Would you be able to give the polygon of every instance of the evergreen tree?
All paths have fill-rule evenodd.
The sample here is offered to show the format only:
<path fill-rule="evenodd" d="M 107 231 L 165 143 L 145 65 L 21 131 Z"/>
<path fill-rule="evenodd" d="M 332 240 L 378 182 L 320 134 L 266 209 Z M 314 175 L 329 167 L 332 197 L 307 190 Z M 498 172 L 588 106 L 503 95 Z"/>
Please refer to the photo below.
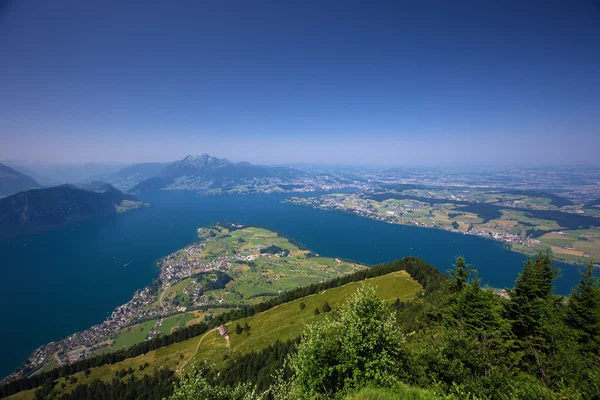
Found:
<path fill-rule="evenodd" d="M 557 299 L 553 294 L 553 287 L 552 282 L 558 275 L 558 271 L 553 267 L 549 252 L 543 253 L 539 252 L 535 259 L 528 258 L 525 263 L 523 271 L 517 278 L 515 287 L 510 293 L 510 301 L 508 307 L 508 313 L 513 325 L 513 331 L 518 338 L 524 338 L 528 336 L 534 336 L 540 333 L 541 328 L 544 324 L 549 322 L 548 318 L 552 311 L 552 307 L 556 305 Z"/>
<path fill-rule="evenodd" d="M 315 308 L 314 313 L 314 315 L 319 315 L 320 313 L 319 309 L 317 308 Z"/>
<path fill-rule="evenodd" d="M 467 265 L 463 256 L 458 256 L 455 261 L 454 268 L 449 271 L 450 279 L 449 284 L 449 288 L 451 292 L 456 293 L 461 292 L 467 284 L 469 277 L 473 271 L 473 270 L 469 268 L 469 265 Z"/>
<path fill-rule="evenodd" d="M 243 331 L 243 329 L 239 324 L 238 322 L 236 325 L 235 331 L 237 335 L 238 333 L 238 335 L 242 333 Z"/>
<path fill-rule="evenodd" d="M 244 331 L 248 332 L 250 329 L 251 328 L 247 322 L 244 324 Z"/>
<path fill-rule="evenodd" d="M 553 294 L 553 288 L 552 281 L 558 276 L 558 271 L 553 267 L 549 252 L 543 253 L 539 252 L 533 260 L 529 258 L 526 262 L 522 273 L 518 276 L 515 287 L 510 293 L 510 298 L 507 309 L 513 332 L 517 339 L 516 344 L 524 356 L 520 359 L 520 367 L 525 371 L 537 376 L 542 382 L 549 384 L 560 377 L 552 375 L 552 371 L 571 358 L 572 342 L 560 316 L 561 299 Z M 563 361 L 557 363 L 558 358 Z"/>
<path fill-rule="evenodd" d="M 578 340 L 585 350 L 599 355 L 600 347 L 600 280 L 594 277 L 593 265 L 590 261 L 585 273 L 581 273 L 581 278 L 579 284 L 573 291 L 569 299 L 565 318 L 568 325 L 577 331 Z"/>
<path fill-rule="evenodd" d="M 327 312 L 326 313 L 331 311 L 331 308 L 327 301 L 325 301 L 321 309 L 322 309 L 323 312 Z"/>

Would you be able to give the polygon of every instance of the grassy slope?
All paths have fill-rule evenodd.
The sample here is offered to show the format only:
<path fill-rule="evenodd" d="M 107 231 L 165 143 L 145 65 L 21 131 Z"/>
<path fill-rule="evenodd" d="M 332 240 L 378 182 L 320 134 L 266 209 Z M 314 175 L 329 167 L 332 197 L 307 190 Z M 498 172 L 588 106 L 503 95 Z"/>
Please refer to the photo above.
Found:
<path fill-rule="evenodd" d="M 430 390 L 417 388 L 403 385 L 392 389 L 370 388 L 365 388 L 354 394 L 347 396 L 344 400 L 396 400 L 400 399 L 405 400 L 426 400 L 449 399 L 450 397 L 440 396 Z"/>
<path fill-rule="evenodd" d="M 223 289 L 206 292 L 215 303 L 221 298 L 230 303 L 239 304 L 255 304 L 267 300 L 267 296 L 254 296 L 266 293 L 277 295 L 281 292 L 353 272 L 366 266 L 323 257 L 306 257 L 308 251 L 300 249 L 284 237 L 279 237 L 276 232 L 256 227 L 249 227 L 233 231 L 219 226 L 213 228 L 203 228 L 202 233 L 205 237 L 206 248 L 201 254 L 190 257 L 209 261 L 236 254 L 257 256 L 254 267 L 231 261 L 232 270 L 227 273 L 235 279 Z M 155 319 L 143 323 L 134 325 L 117 332 L 112 348 L 121 349 L 144 341 L 156 322 Z M 171 326 L 184 325 L 200 312 L 196 311 L 185 314 L 185 321 L 181 320 L 181 313 L 166 319 L 158 329 L 164 334 L 170 333 Z M 194 279 L 186 278 L 167 288 L 163 301 L 168 304 L 177 295 L 181 295 L 185 298 L 184 290 Z M 260 254 L 260 249 L 273 245 L 290 251 L 289 257 L 279 257 Z M 204 315 L 223 312 L 221 308 L 211 308 Z M 186 258 L 185 250 L 180 250 L 178 256 Z M 215 237 L 207 237 L 211 231 Z M 197 323 L 203 318 L 196 318 Z M 176 319 L 181 323 L 175 323 Z"/>
<path fill-rule="evenodd" d="M 74 375 L 80 383 L 88 383 L 95 379 L 110 381 L 117 370 L 133 368 L 138 378 L 162 367 L 179 370 L 183 364 L 189 360 L 184 369 L 191 368 L 196 362 L 205 361 L 216 364 L 222 363 L 225 355 L 238 355 L 261 349 L 279 340 L 293 339 L 301 333 L 305 325 L 326 317 L 326 313 L 314 315 L 315 306 L 321 308 L 324 301 L 328 301 L 334 312 L 362 282 L 354 282 L 349 284 L 287 303 L 281 305 L 254 316 L 229 323 L 230 339 L 230 349 L 227 348 L 226 341 L 213 330 L 204 335 L 180 342 L 116 364 L 93 368 L 89 377 L 85 377 L 83 371 Z M 405 300 L 412 298 L 421 288 L 420 284 L 414 280 L 404 271 L 400 271 L 367 280 L 365 281 L 376 286 L 378 295 L 383 299 L 390 300 L 398 298 Z M 238 322 L 242 327 L 246 322 L 251 326 L 250 334 L 235 335 L 235 326 Z M 146 362 L 151 365 L 142 372 L 138 368 Z M 66 392 L 75 387 L 67 382 Z M 299 305 L 303 301 L 307 307 L 301 311 Z M 57 387 L 66 380 L 60 378 Z M 17 399 L 22 397 L 12 397 Z"/>

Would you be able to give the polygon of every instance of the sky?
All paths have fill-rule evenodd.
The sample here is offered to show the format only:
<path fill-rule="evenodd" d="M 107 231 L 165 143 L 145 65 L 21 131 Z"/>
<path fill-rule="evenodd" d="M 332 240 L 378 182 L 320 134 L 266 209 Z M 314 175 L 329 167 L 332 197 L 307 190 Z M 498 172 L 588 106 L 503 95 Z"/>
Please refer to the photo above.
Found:
<path fill-rule="evenodd" d="M 0 0 L 0 159 L 68 163 L 97 161 L 129 163 L 180 159 L 189 154 L 207 153 L 237 161 L 273 164 L 308 163 L 374 165 L 497 165 L 600 164 L 600 0 L 540 1 L 451 1 L 409 0 L 385 1 L 322 0 L 284 1 L 160 1 Z"/>

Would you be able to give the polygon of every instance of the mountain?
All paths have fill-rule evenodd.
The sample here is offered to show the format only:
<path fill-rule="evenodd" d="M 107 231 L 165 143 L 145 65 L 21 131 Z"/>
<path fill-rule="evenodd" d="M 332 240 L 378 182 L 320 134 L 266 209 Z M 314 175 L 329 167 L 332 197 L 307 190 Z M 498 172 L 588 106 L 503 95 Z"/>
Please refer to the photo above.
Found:
<path fill-rule="evenodd" d="M 226 159 L 221 159 L 205 154 L 198 156 L 188 156 L 181 160 L 173 162 L 165 167 L 154 177 L 140 183 L 131 189 L 130 193 L 141 193 L 163 189 L 180 190 L 228 189 L 238 186 L 253 184 L 264 184 L 276 181 L 289 181 L 300 178 L 307 174 L 302 171 L 285 167 L 274 167 L 255 165 L 245 162 L 234 163 Z"/>
<path fill-rule="evenodd" d="M 0 164 L 0 196 L 7 196 L 25 190 L 39 188 L 40 186 L 34 179 L 11 168 L 3 164 Z"/>
<path fill-rule="evenodd" d="M 34 233 L 53 228 L 77 223 L 87 220 L 114 214 L 145 206 L 133 196 L 125 194 L 107 183 L 94 190 L 86 190 L 69 185 L 65 185 L 42 189 L 36 189 L 18 193 L 0 200 L 0 238 L 7 238 Z"/>
<path fill-rule="evenodd" d="M 151 163 L 143 163 L 131 165 L 114 172 L 107 174 L 92 176 L 85 181 L 100 181 L 108 183 L 121 190 L 125 191 L 146 180 L 157 176 L 168 164 L 166 163 L 153 162 Z"/>
<path fill-rule="evenodd" d="M 42 162 L 28 162 L 17 160 L 11 160 L 5 163 L 15 169 L 33 177 L 41 184 L 45 186 L 55 186 L 63 184 L 73 184 L 85 182 L 91 177 L 107 175 L 122 169 L 126 165 L 119 163 L 103 163 L 97 162 L 70 164 L 57 164 Z M 93 179 L 97 181 L 102 179 Z"/>

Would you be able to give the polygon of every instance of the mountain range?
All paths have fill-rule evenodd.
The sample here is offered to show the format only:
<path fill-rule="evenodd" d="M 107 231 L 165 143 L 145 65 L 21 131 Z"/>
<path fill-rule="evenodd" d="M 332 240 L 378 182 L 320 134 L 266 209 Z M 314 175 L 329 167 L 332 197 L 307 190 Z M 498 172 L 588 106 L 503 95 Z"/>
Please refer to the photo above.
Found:
<path fill-rule="evenodd" d="M 97 181 L 108 183 L 114 186 L 120 190 L 126 191 L 130 189 L 141 182 L 156 176 L 168 165 L 168 163 L 150 162 L 131 165 L 110 173 L 92 176 L 86 180 L 86 183 Z"/>
<path fill-rule="evenodd" d="M 145 206 L 145 204 L 138 201 L 134 196 L 125 194 L 107 183 L 88 191 L 71 185 L 65 185 L 48 188 L 28 190 L 0 199 L 0 238 L 9 238 L 34 233 L 53 228 L 77 223 L 96 218 L 114 214 Z"/>
<path fill-rule="evenodd" d="M 25 190 L 39 188 L 40 186 L 34 179 L 11 168 L 3 164 L 0 164 L 0 196 L 6 196 Z"/>
<path fill-rule="evenodd" d="M 188 156 L 165 166 L 156 176 L 143 181 L 132 188 L 130 192 L 136 194 L 164 189 L 179 190 L 197 190 L 221 188 L 228 189 L 236 186 L 274 181 L 289 181 L 306 176 L 305 172 L 292 168 L 255 165 L 245 162 L 234 163 L 226 159 L 222 159 L 206 154 L 196 156 Z"/>

